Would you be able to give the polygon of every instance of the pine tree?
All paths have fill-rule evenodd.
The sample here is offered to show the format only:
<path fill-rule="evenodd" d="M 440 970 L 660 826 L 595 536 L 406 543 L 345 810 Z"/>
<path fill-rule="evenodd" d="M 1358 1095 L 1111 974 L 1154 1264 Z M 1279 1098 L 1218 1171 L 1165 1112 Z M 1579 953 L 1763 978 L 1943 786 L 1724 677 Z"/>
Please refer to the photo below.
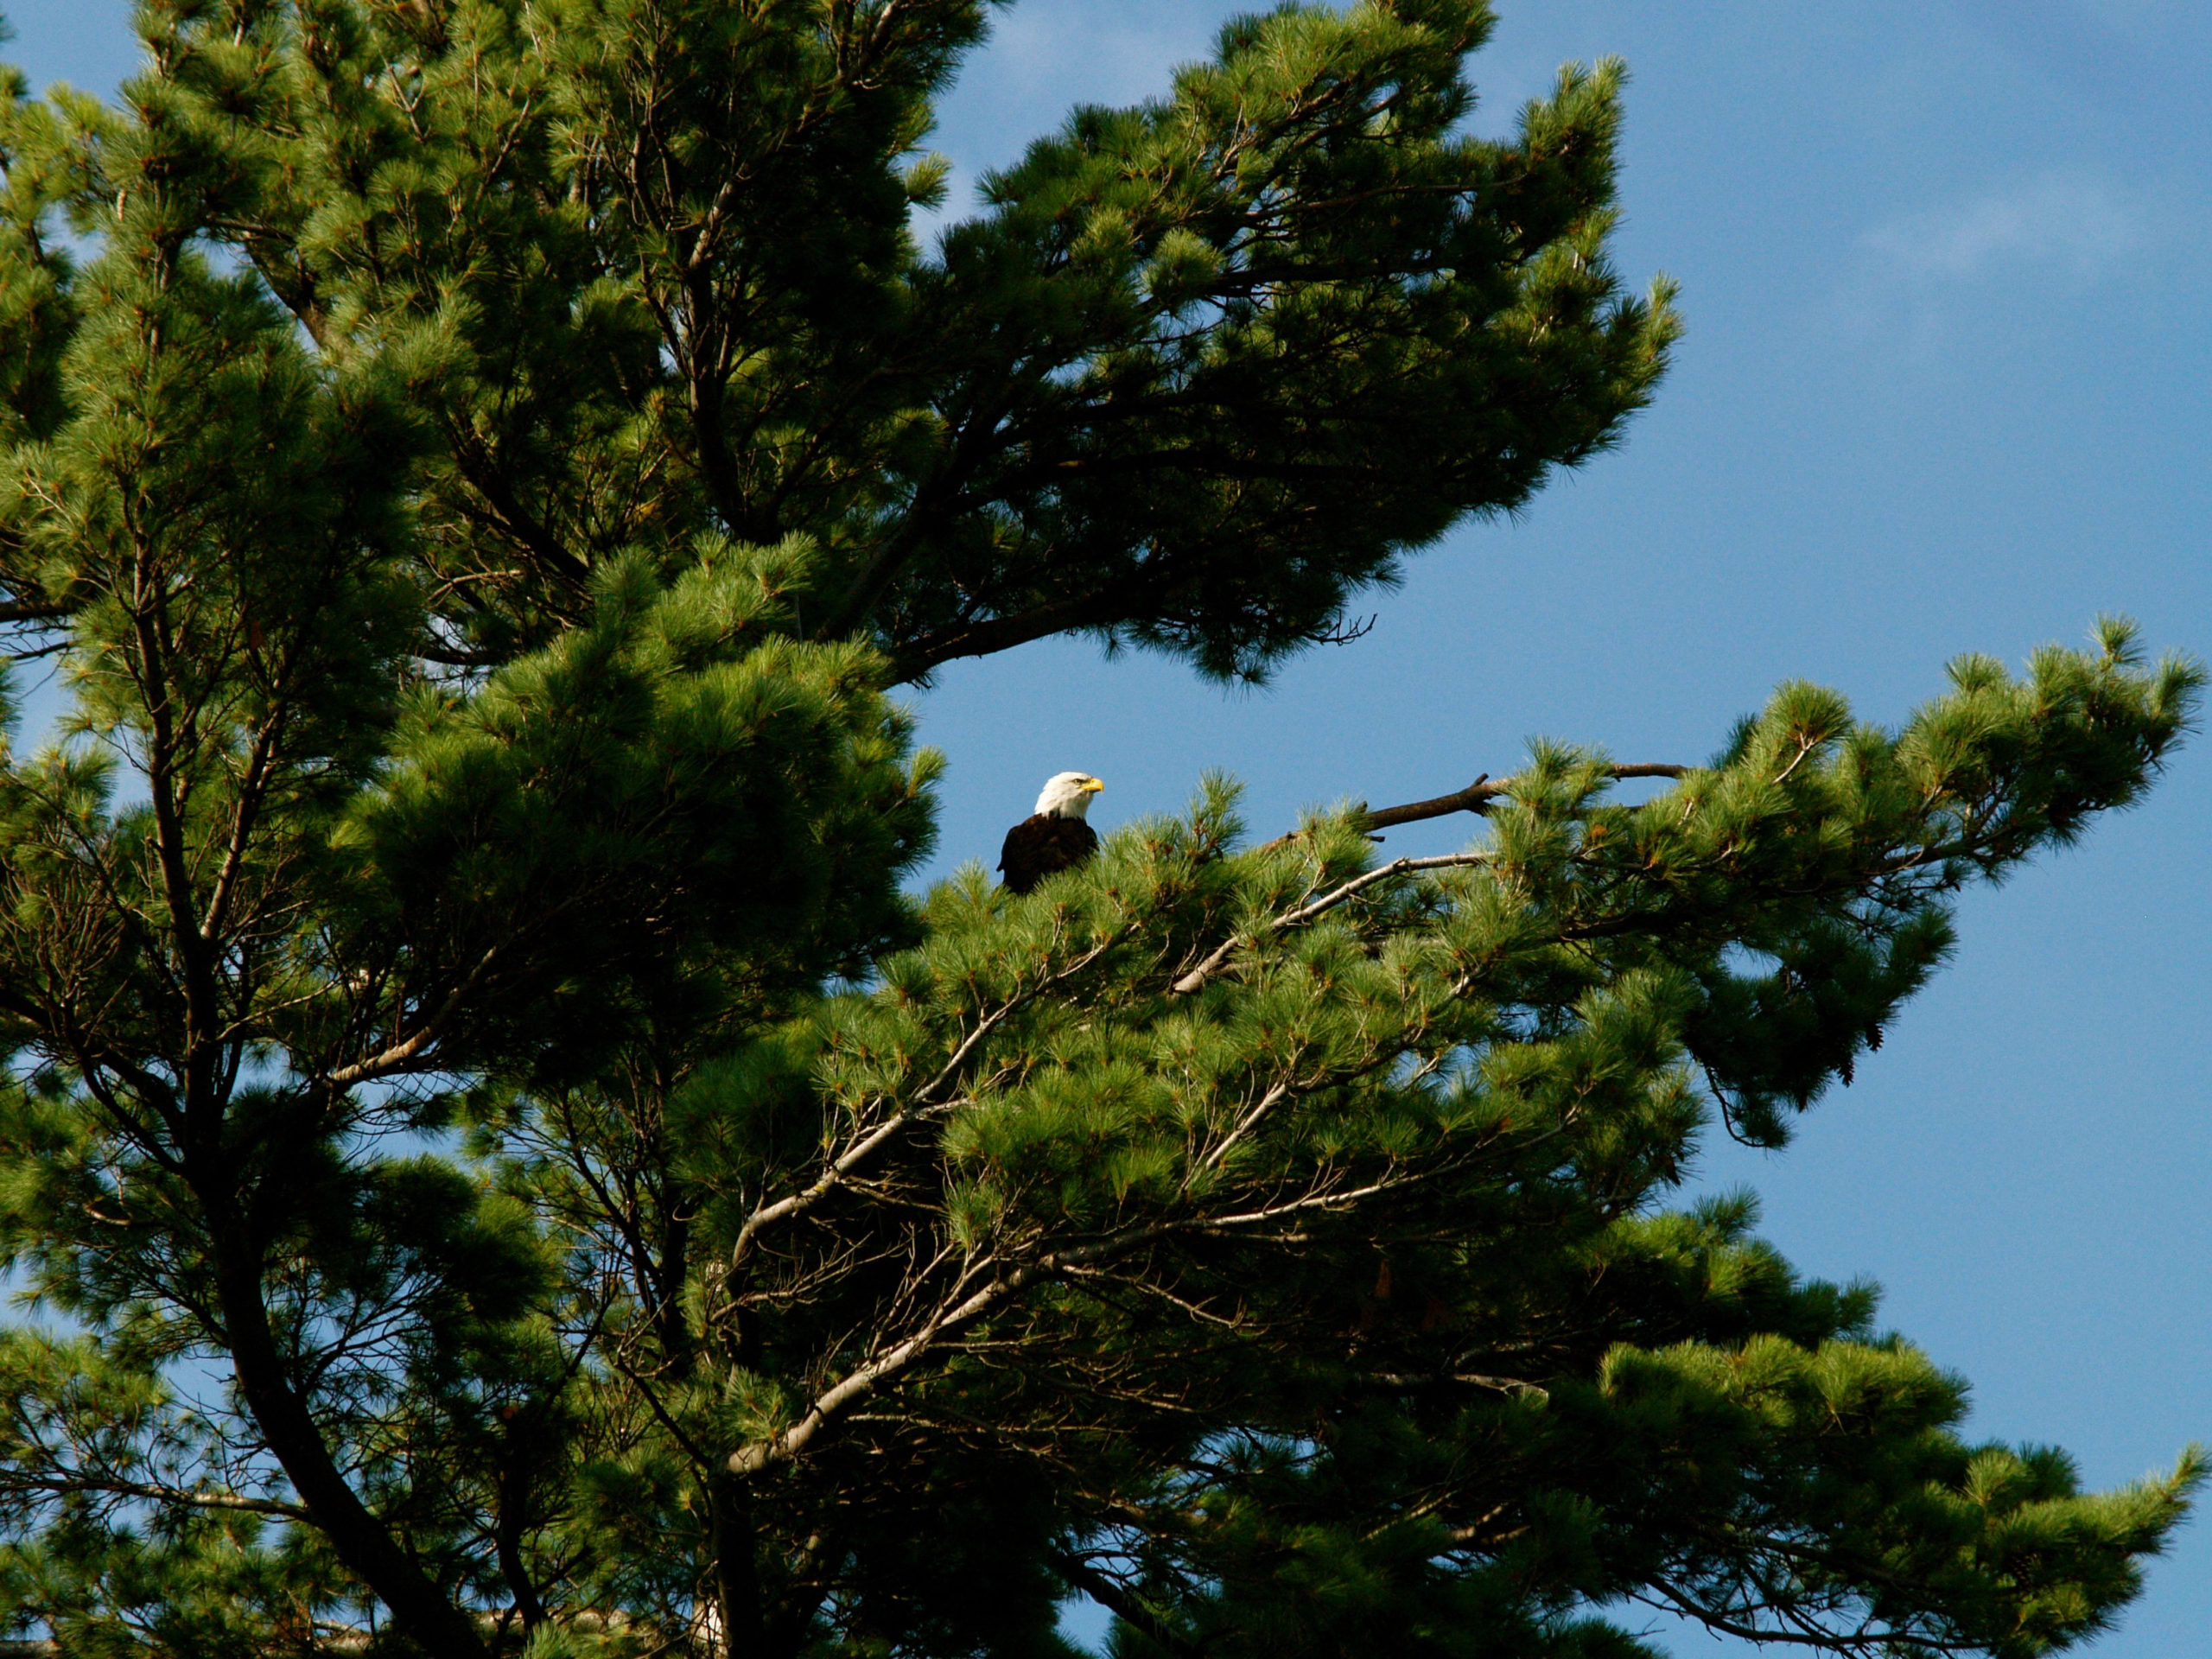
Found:
<path fill-rule="evenodd" d="M 1607 264 L 1621 69 L 1569 70 L 1501 142 L 1466 137 L 1477 0 L 1290 7 L 1237 24 L 1157 103 L 1075 113 L 928 249 L 911 216 L 944 194 L 929 110 L 986 21 L 980 0 L 148 0 L 145 68 L 115 105 L 9 85 L 0 120 L 0 620 L 69 691 L 62 728 L 0 770 L 0 1259 L 28 1304 L 0 1335 L 0 1619 L 70 1654 L 1064 1655 L 1063 1601 L 1103 1603 L 1124 1659 L 1361 1653 L 1625 1659 L 1645 1605 L 1840 1654 L 2046 1653 L 2104 1628 L 2181 1516 L 2201 1463 L 2113 1494 L 2083 1493 L 2063 1453 L 1962 1439 L 1963 1383 L 1877 1325 L 1872 1291 L 1804 1281 L 1757 1237 L 1749 1205 L 1670 1198 L 1715 1125 L 1776 1146 L 1944 957 L 1949 901 L 2139 797 L 2191 721 L 2202 675 L 2114 625 L 2013 675 L 1977 657 L 1897 732 L 1796 684 L 1649 802 L 1622 804 L 1603 753 L 1542 747 L 1516 776 L 1398 813 L 1478 812 L 1465 853 L 1380 862 L 1358 807 L 1255 844 L 1224 779 L 1020 899 L 969 870 L 914 899 L 938 766 L 893 695 L 944 663 L 1068 632 L 1178 653 L 1204 676 L 1261 677 L 1467 514 L 1502 512 L 1618 437 L 1656 385 L 1676 325 L 1665 288 L 1631 296 Z"/>

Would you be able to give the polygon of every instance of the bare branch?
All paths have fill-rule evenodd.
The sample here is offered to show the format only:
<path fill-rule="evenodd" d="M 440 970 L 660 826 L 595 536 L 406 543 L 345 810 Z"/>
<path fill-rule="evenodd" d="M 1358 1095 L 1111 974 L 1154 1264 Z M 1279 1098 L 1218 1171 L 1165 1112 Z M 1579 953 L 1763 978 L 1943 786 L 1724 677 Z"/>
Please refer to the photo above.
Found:
<path fill-rule="evenodd" d="M 1520 781 L 1518 775 L 1492 780 L 1487 772 L 1479 774 L 1466 788 L 1441 796 L 1380 809 L 1358 808 L 1361 829 L 1370 831 L 1448 816 L 1463 811 L 1485 816 L 1491 802 L 1510 792 Z M 1621 763 L 1605 767 L 1607 775 L 1617 779 L 1647 778 L 1678 779 L 1688 773 L 1690 767 L 1669 763 Z M 1265 844 L 1271 848 L 1298 839 L 1300 832 L 1294 831 Z"/>
<path fill-rule="evenodd" d="M 1904 1649 L 1929 1654 L 1952 1654 L 1964 1651 L 1970 1644 L 1943 1641 L 1891 1629 L 1859 1636 L 1823 1631 L 1796 1633 L 1745 1624 L 1705 1605 L 1661 1579 L 1653 1583 L 1662 1599 L 1636 1592 L 1634 1599 L 1663 1610 L 1686 1615 L 1717 1632 L 1761 1644 L 1776 1643 L 1862 1653 Z"/>
<path fill-rule="evenodd" d="M 1484 851 L 1420 858 L 1401 858 L 1352 878 L 1328 893 L 1270 920 L 1267 931 L 1272 932 L 1305 923 L 1342 904 L 1370 887 L 1402 874 L 1427 870 L 1476 866 L 1490 861 L 1491 855 Z M 1202 988 L 1205 982 L 1247 941 L 1233 937 L 1174 982 L 1172 988 L 1176 995 L 1191 995 Z"/>
<path fill-rule="evenodd" d="M 853 1173 L 930 1107 L 942 1103 L 963 1068 L 988 1036 L 1010 1015 L 1046 991 L 1063 984 L 1096 962 L 1122 936 L 1116 931 L 1060 969 L 1017 994 L 981 1020 L 962 1039 L 938 1072 L 905 1105 L 836 1159 L 818 1179 L 800 1191 L 757 1208 L 742 1225 L 731 1249 L 730 1264 L 734 1272 L 764 1229 L 810 1210 L 849 1179 Z"/>
<path fill-rule="evenodd" d="M 325 1083 L 334 1092 L 385 1074 L 415 1059 L 446 1031 L 501 952 L 496 945 L 486 950 L 462 981 L 453 988 L 433 1017 L 410 1034 L 377 1054 L 351 1065 L 338 1068 L 328 1073 Z"/>
<path fill-rule="evenodd" d="M 980 1275 L 989 1258 L 976 1261 L 950 1291 L 944 1302 L 916 1332 L 883 1350 L 817 1395 L 798 1421 L 769 1440 L 749 1443 L 733 1452 L 727 1462 L 731 1472 L 745 1477 L 797 1457 L 840 1414 L 954 1334 L 1034 1285 L 1052 1279 L 1071 1268 L 1108 1262 L 1177 1232 L 1192 1230 L 1186 1220 L 1138 1224 L 1090 1243 L 1046 1255 L 999 1274 L 964 1297 L 960 1291 Z"/>
<path fill-rule="evenodd" d="M 51 601 L 16 600 L 0 603 L 0 625 L 59 620 L 73 616 L 76 607 L 72 605 Z"/>

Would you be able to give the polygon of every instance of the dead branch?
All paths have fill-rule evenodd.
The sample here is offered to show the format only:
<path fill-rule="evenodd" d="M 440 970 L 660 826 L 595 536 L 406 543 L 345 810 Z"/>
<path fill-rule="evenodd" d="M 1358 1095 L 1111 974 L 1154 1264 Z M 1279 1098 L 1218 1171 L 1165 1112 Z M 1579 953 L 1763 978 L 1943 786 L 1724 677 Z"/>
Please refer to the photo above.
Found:
<path fill-rule="evenodd" d="M 1485 816 L 1492 801 L 1510 792 L 1521 781 L 1516 775 L 1493 780 L 1485 772 L 1463 789 L 1437 797 L 1379 809 L 1368 809 L 1363 802 L 1356 810 L 1362 830 L 1372 832 L 1405 823 L 1445 817 L 1464 811 Z M 1680 779 L 1691 768 L 1669 763 L 1624 763 L 1606 766 L 1606 775 L 1617 779 L 1647 778 Z M 1298 840 L 1301 832 L 1293 831 L 1265 844 L 1268 849 Z"/>

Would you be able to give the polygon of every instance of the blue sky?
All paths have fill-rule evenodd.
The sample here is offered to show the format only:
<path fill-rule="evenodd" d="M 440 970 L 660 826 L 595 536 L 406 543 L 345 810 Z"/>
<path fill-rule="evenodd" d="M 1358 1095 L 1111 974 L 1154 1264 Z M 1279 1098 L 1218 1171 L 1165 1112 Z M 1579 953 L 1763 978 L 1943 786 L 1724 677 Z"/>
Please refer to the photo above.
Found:
<path fill-rule="evenodd" d="M 2078 641 L 2101 610 L 2134 614 L 2153 646 L 2212 654 L 2212 10 L 2178 0 L 1865 0 L 1857 4 L 1503 0 L 1497 37 L 1474 66 L 1484 128 L 1495 130 L 1567 60 L 1618 53 L 1632 67 L 1619 257 L 1628 275 L 1675 276 L 1688 327 L 1673 374 L 1621 449 L 1553 484 L 1517 522 L 1469 525 L 1414 563 L 1365 640 L 1294 662 L 1268 692 L 1220 693 L 1163 662 L 1052 643 L 950 671 L 918 702 L 925 738 L 949 753 L 941 870 L 995 849 L 1050 772 L 1080 766 L 1108 780 L 1095 822 L 1176 809 L 1210 766 L 1243 778 L 1252 824 L 1270 833 L 1312 801 L 1412 799 L 1510 769 L 1534 734 L 1601 744 L 1624 760 L 1702 759 L 1778 679 L 1808 677 L 1841 688 L 1866 716 L 1892 721 L 1939 688 L 1942 663 L 1969 648 L 2017 660 L 2044 640 Z M 1701 1179 L 1760 1192 L 1769 1233 L 1805 1271 L 1884 1284 L 1885 1319 L 1975 1383 L 1974 1433 L 2067 1446 L 2096 1484 L 2133 1478 L 2212 1427 L 2212 740 L 2186 751 L 2148 803 L 1964 909 L 1959 959 L 1780 1156 L 1713 1147 Z M 1210 0 L 1022 0 L 969 69 L 933 141 L 957 163 L 955 200 L 1077 101 L 1126 102 L 1155 92 L 1235 10 Z M 2212 1524 L 2198 1522 L 2153 1571 L 2147 1596 L 2093 1651 L 2107 1659 L 2201 1659 L 2212 1624 Z M 132 60 L 119 0 L 13 0 L 14 56 L 34 77 L 108 91 Z M 1441 850 L 1469 827 L 1430 824 L 1393 834 L 1392 851 Z M 1724 1645 L 1678 1631 L 1665 1638 L 1686 1659 Z"/>

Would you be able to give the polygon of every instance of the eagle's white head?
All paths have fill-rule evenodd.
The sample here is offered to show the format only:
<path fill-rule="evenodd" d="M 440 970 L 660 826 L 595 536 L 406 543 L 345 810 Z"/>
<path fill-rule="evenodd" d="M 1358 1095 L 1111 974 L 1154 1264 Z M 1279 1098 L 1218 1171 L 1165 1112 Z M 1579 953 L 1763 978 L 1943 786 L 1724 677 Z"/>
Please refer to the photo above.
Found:
<path fill-rule="evenodd" d="M 1038 798 L 1034 810 L 1035 814 L 1080 820 L 1084 819 L 1092 797 L 1105 787 L 1100 780 L 1089 774 L 1078 772 L 1063 772 L 1049 779 Z"/>

